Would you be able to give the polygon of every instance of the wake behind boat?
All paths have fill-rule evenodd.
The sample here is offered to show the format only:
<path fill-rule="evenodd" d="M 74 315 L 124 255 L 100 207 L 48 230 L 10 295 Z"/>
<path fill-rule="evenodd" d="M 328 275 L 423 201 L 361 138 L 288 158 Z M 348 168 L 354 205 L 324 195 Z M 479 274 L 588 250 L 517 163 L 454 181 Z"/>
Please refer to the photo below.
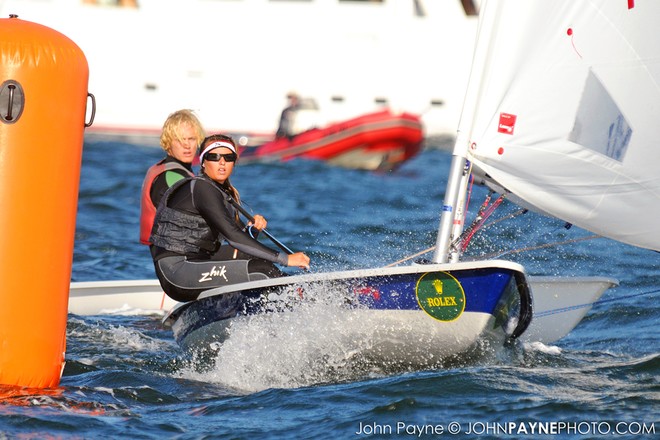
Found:
<path fill-rule="evenodd" d="M 377 171 L 388 171 L 397 167 L 421 151 L 424 138 L 424 131 L 419 117 L 409 113 L 395 113 L 388 109 L 366 114 L 347 120 L 309 129 L 292 137 L 281 137 L 258 146 L 247 146 L 241 149 L 241 163 L 284 161 L 296 158 L 302 158 L 326 161 L 331 164 L 349 168 Z"/>

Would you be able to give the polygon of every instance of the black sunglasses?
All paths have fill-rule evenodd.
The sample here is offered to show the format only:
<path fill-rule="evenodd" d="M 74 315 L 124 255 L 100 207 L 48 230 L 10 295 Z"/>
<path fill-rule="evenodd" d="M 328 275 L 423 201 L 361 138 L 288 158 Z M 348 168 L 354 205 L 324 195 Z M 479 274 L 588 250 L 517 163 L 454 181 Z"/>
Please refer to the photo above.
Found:
<path fill-rule="evenodd" d="M 218 162 L 222 158 L 227 162 L 235 162 L 237 159 L 237 154 L 232 152 L 233 153 L 220 154 L 222 153 L 207 153 L 204 159 L 209 161 Z"/>

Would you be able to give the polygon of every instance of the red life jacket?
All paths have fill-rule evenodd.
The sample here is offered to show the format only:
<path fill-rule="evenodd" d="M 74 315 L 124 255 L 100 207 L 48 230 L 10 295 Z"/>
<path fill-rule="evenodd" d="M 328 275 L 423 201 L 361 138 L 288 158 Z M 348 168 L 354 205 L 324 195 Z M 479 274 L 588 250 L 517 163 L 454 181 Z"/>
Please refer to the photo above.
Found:
<path fill-rule="evenodd" d="M 150 237 L 157 208 L 154 204 L 151 199 L 150 193 L 153 182 L 159 175 L 167 171 L 177 169 L 182 170 L 191 176 L 195 176 L 192 172 L 177 162 L 168 162 L 164 164 L 162 160 L 148 169 L 142 186 L 141 197 L 140 233 L 140 243 L 150 246 L 149 237 Z"/>

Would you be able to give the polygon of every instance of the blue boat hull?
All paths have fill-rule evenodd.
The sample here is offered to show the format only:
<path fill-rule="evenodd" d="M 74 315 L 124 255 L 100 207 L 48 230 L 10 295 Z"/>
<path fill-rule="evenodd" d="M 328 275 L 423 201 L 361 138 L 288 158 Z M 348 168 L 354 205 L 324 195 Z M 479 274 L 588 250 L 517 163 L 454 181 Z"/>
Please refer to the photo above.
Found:
<path fill-rule="evenodd" d="M 295 303 L 307 301 L 320 289 L 342 296 L 343 316 L 351 325 L 356 337 L 380 340 L 382 344 L 374 344 L 371 355 L 391 360 L 399 357 L 403 360 L 426 356 L 429 347 L 433 347 L 433 358 L 451 356 L 472 350 L 479 342 L 500 345 L 521 335 L 530 323 L 532 314 L 532 301 L 523 269 L 512 263 L 500 262 L 494 265 L 474 264 L 433 265 L 297 276 L 263 282 L 243 283 L 244 289 L 224 288 L 206 292 L 198 300 L 180 305 L 165 318 L 164 323 L 172 326 L 175 340 L 186 349 L 206 349 L 231 337 L 231 321 L 262 316 L 277 319 L 278 314 L 295 307 Z"/>

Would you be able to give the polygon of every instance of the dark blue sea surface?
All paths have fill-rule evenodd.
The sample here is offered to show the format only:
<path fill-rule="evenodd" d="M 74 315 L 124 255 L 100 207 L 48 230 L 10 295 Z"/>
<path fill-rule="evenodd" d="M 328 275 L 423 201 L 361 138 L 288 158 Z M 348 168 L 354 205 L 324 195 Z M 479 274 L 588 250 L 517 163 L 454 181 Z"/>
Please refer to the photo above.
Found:
<path fill-rule="evenodd" d="M 341 329 L 333 327 L 333 309 L 311 310 L 247 329 L 226 347 L 222 358 L 210 363 L 182 352 L 161 322 L 162 315 L 126 313 L 121 315 L 68 316 L 66 365 L 59 388 L 28 395 L 19 392 L 0 403 L 0 438 L 264 439 L 433 438 L 659 438 L 660 362 L 659 324 L 660 254 L 600 238 L 586 240 L 592 234 L 574 227 L 567 229 L 563 222 L 528 213 L 507 222 L 494 223 L 475 237 L 467 255 L 499 254 L 524 264 L 531 275 L 596 275 L 617 278 L 621 284 L 606 293 L 574 331 L 553 345 L 519 344 L 496 356 L 428 371 L 402 370 L 350 371 L 340 343 Z M 434 246 L 451 154 L 439 149 L 428 149 L 396 171 L 382 174 L 350 170 L 310 161 L 238 166 L 232 180 L 253 212 L 265 215 L 271 233 L 294 250 L 304 250 L 312 259 L 312 272 L 377 267 L 393 263 Z M 160 149 L 99 140 L 85 142 L 72 274 L 73 281 L 150 279 L 155 277 L 148 250 L 138 243 L 139 192 L 146 169 L 164 155 Z M 494 220 L 519 210 L 506 202 L 492 215 Z M 483 201 L 487 191 L 477 187 L 472 194 L 475 207 Z M 558 247 L 537 247 L 551 242 L 570 242 Z"/>

